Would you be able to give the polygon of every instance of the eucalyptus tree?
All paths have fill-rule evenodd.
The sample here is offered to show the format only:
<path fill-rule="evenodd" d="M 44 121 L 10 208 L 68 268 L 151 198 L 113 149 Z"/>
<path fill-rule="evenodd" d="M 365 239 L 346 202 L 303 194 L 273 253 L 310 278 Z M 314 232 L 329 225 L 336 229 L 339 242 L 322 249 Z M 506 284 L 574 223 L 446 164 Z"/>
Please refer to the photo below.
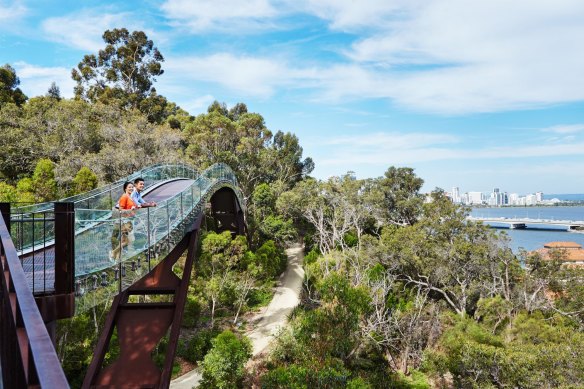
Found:
<path fill-rule="evenodd" d="M 466 220 L 467 210 L 452 203 L 440 190 L 432 194 L 432 201 L 423 205 L 423 214 L 417 223 L 411 226 L 389 229 L 384 232 L 383 241 L 390 255 L 387 259 L 398 263 L 401 277 L 406 283 L 426 289 L 446 302 L 457 314 L 464 316 L 475 309 L 477 300 L 487 294 L 488 289 L 484 286 L 492 280 L 492 271 L 500 272 L 503 268 L 490 266 L 494 263 L 498 263 L 504 249 L 496 244 L 496 236 L 484 225 Z"/>
<path fill-rule="evenodd" d="M 16 74 L 15 69 L 8 64 L 6 64 L 0 67 L 0 106 L 8 103 L 12 103 L 18 106 L 20 106 L 26 102 L 27 96 L 23 93 L 19 87 L 20 81 Z"/>
<path fill-rule="evenodd" d="M 278 131 L 275 135 L 266 125 L 264 119 L 260 114 L 248 112 L 245 104 L 239 103 L 230 109 L 223 104 L 215 102 L 208 109 L 208 113 L 197 116 L 191 123 L 187 124 L 185 129 L 186 139 L 189 144 L 187 155 L 198 165 L 205 166 L 218 162 L 225 162 L 233 166 L 246 195 L 251 195 L 254 187 L 260 183 L 284 182 L 286 189 L 291 187 L 294 183 L 307 176 L 314 169 L 314 164 L 310 158 L 301 159 L 303 151 L 296 136 Z"/>
<path fill-rule="evenodd" d="M 72 71 L 72 79 L 78 83 L 74 90 L 76 97 L 93 102 L 99 101 L 109 103 L 114 102 L 125 108 L 134 108 L 149 111 L 153 110 L 156 105 L 165 107 L 167 100 L 156 95 L 156 91 L 153 85 L 157 77 L 163 74 L 162 64 L 164 58 L 158 49 L 143 31 L 134 31 L 130 33 L 126 28 L 116 28 L 111 30 L 106 30 L 102 37 L 107 46 L 96 54 L 85 55 L 80 63 Z"/>

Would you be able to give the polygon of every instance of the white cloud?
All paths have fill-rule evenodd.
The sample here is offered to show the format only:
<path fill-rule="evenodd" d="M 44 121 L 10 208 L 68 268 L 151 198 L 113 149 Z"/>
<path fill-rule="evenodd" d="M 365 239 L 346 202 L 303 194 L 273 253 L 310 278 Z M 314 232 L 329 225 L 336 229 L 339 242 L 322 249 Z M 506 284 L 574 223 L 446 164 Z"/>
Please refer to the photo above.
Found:
<path fill-rule="evenodd" d="M 558 125 L 545 128 L 541 131 L 547 132 L 550 132 L 558 134 L 572 134 L 584 131 L 584 124 L 573 124 L 569 125 Z"/>
<path fill-rule="evenodd" d="M 584 40 L 577 38 L 584 35 L 584 3 L 578 0 L 559 0 L 555 2 L 533 2 L 528 0 L 471 2 L 463 0 L 422 1 L 390 0 L 386 1 L 366 0 L 359 2 L 352 0 L 255 0 L 243 3 L 232 0 L 217 2 L 206 1 L 168 0 L 161 7 L 173 24 L 187 26 L 194 32 L 222 31 L 244 33 L 256 28 L 277 28 L 284 15 L 312 14 L 327 22 L 331 29 L 353 32 L 358 39 L 344 48 L 346 62 L 314 62 L 304 67 L 302 62 L 276 50 L 274 57 L 255 57 L 250 54 L 217 53 L 203 57 L 177 58 L 166 63 L 167 75 L 175 69 L 193 80 L 215 83 L 246 96 L 269 97 L 284 89 L 294 89 L 308 91 L 310 100 L 324 102 L 372 99 L 387 99 L 412 110 L 451 115 L 539 108 L 555 104 L 584 100 Z M 340 45 L 351 40 L 342 38 Z"/>
<path fill-rule="evenodd" d="M 18 0 L 14 1 L 4 1 L 0 0 L 0 25 L 4 25 L 4 23 L 9 23 L 13 25 L 15 21 L 26 15 L 28 9 L 24 6 L 23 2 Z"/>
<path fill-rule="evenodd" d="M 219 53 L 204 57 L 168 57 L 165 66 L 168 75 L 180 75 L 181 80 L 188 79 L 197 81 L 218 83 L 224 87 L 236 91 L 245 96 L 253 96 L 263 98 L 268 97 L 274 93 L 276 88 L 280 86 L 295 87 L 294 83 L 299 80 L 304 80 L 306 86 L 314 77 L 310 70 L 296 69 L 291 68 L 283 61 L 257 57 L 243 56 L 237 56 L 227 53 Z"/>
<path fill-rule="evenodd" d="M 346 136 L 331 140 L 321 140 L 322 144 L 336 146 L 328 152 L 329 158 L 319 159 L 315 162 L 319 165 L 329 166 L 378 165 L 382 166 L 415 164 L 424 162 L 454 160 L 469 161 L 477 160 L 538 158 L 572 156 L 580 156 L 584 147 L 584 142 L 575 142 L 556 144 L 541 144 L 493 147 L 461 147 L 456 145 L 461 140 L 453 135 L 433 133 L 369 133 L 356 136 Z"/>
<path fill-rule="evenodd" d="M 52 82 L 55 82 L 60 89 L 61 96 L 67 98 L 73 97 L 73 89 L 75 84 L 70 75 L 71 69 L 60 67 L 43 67 L 23 62 L 17 62 L 13 65 L 21 82 L 20 86 L 24 93 L 29 97 L 34 97 L 46 94 Z"/>
<path fill-rule="evenodd" d="M 415 7 L 402 7 L 402 19 L 377 26 L 380 31 L 356 42 L 346 54 L 352 60 L 370 68 L 373 76 L 383 82 L 391 83 L 392 87 L 375 93 L 392 99 L 403 105 L 419 110 L 449 113 L 483 112 L 537 107 L 543 105 L 584 99 L 584 80 L 581 70 L 584 65 L 584 41 L 574 37 L 584 36 L 584 3 L 568 0 L 556 2 L 507 1 L 469 2 L 462 0 L 447 0 L 438 2 L 425 2 Z M 332 93 L 343 96 L 343 90 L 333 90 Z"/>
<path fill-rule="evenodd" d="M 126 12 L 113 13 L 98 9 L 86 9 L 81 11 L 58 17 L 49 18 L 43 21 L 42 27 L 47 39 L 78 49 L 90 52 L 95 52 L 104 48 L 105 44 L 102 38 L 103 33 L 109 29 L 126 27 L 129 31 L 140 30 L 145 32 L 149 39 L 154 39 L 157 45 L 167 40 L 163 34 L 157 33 L 153 30 L 145 27 L 144 22 L 139 20 L 130 13 Z"/>
<path fill-rule="evenodd" d="M 340 136 L 324 143 L 334 145 L 343 145 L 353 147 L 363 147 L 368 149 L 371 147 L 378 149 L 414 149 L 430 145 L 445 144 L 453 144 L 459 142 L 458 138 L 454 136 L 446 134 L 422 133 L 401 133 L 379 132 L 365 135 L 363 134 L 356 136 Z"/>
<path fill-rule="evenodd" d="M 216 69 L 205 68 L 206 80 L 228 85 L 231 89 L 246 90 L 249 95 L 269 96 L 282 87 L 303 88 L 314 92 L 314 100 L 329 101 L 375 98 L 388 99 L 413 110 L 446 114 L 461 114 L 537 108 L 553 104 L 584 100 L 584 40 L 576 38 L 584 35 L 584 3 L 576 0 L 560 0 L 556 2 L 508 1 L 469 2 L 464 0 L 422 1 L 397 1 L 307 0 L 303 2 L 257 0 L 242 7 L 235 6 L 232 0 L 212 7 L 208 1 L 191 2 L 170 0 L 162 7 L 169 16 L 200 30 L 231 26 L 244 22 L 270 23 L 280 16 L 293 13 L 310 13 L 328 22 L 330 28 L 359 32 L 359 39 L 344 51 L 349 62 L 322 63 L 304 69 L 295 62 L 220 54 L 197 61 L 200 67 L 205 62 L 221 61 Z M 244 69 L 242 76 L 232 75 L 231 69 L 225 69 L 225 60 Z"/>
<path fill-rule="evenodd" d="M 277 15 L 276 9 L 272 6 L 268 0 L 251 0 L 247 1 L 229 0 L 222 1 L 202 0 L 167 0 L 161 7 L 166 16 L 176 24 L 186 26 L 194 32 L 203 32 L 211 30 L 215 30 L 232 31 L 242 33 L 269 25 L 273 26 L 268 19 Z"/>
<path fill-rule="evenodd" d="M 331 29 L 346 30 L 350 30 L 362 28 L 369 28 L 379 26 L 386 26 L 394 21 L 398 21 L 402 16 L 405 11 L 415 6 L 420 1 L 416 0 L 387 0 L 383 1 L 375 0 L 363 0 L 359 1 L 349 0 L 307 0 L 299 6 L 306 12 L 311 13 L 325 20 L 329 21 Z"/>
<path fill-rule="evenodd" d="M 211 94 L 207 94 L 187 101 L 180 106 L 191 114 L 195 114 L 197 112 L 201 112 L 206 111 L 206 108 L 215 100 L 214 96 L 210 95 Z"/>

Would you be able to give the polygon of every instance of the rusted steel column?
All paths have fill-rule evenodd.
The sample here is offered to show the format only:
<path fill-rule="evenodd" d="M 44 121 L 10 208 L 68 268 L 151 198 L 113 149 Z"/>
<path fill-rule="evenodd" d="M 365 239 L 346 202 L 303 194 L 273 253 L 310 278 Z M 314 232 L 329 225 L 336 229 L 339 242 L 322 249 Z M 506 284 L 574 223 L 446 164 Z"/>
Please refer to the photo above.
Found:
<path fill-rule="evenodd" d="M 56 202 L 54 206 L 55 218 L 55 294 L 65 294 L 74 293 L 74 258 L 75 254 L 74 241 L 75 219 L 74 203 L 70 202 Z"/>
<path fill-rule="evenodd" d="M 10 203 L 6 202 L 1 202 L 0 205 L 0 212 L 4 220 L 4 222 L 9 232 L 10 231 L 11 231 L 10 208 Z"/>

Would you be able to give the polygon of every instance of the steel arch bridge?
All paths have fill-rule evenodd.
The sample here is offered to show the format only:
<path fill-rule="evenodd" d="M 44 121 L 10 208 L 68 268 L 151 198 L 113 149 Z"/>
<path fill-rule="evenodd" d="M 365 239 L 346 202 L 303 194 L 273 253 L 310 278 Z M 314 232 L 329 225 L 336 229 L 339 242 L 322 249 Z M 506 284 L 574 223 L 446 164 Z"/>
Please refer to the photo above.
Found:
<path fill-rule="evenodd" d="M 199 173 L 189 166 L 162 164 L 146 168 L 110 185 L 53 203 L 44 203 L 10 209 L 10 204 L 1 204 L 0 230 L 2 267 L 0 357 L 4 387 L 34 387 L 59 388 L 68 386 L 52 344 L 56 320 L 71 317 L 105 301 L 114 299 L 83 384 L 84 388 L 132 387 L 147 388 L 166 388 L 169 384 L 191 272 L 194 265 L 198 238 L 206 211 L 210 211 L 216 231 L 231 231 L 233 235 L 245 233 L 245 204 L 234 173 L 226 164 L 216 164 Z M 119 212 L 113 207 L 122 190 L 123 182 L 142 177 L 148 185 L 143 192 L 146 199 L 157 203 L 156 207 L 143 208 L 132 212 Z M 151 352 L 167 332 L 169 339 L 163 368 L 159 369 L 151 359 Z M 103 361 L 115 331 L 119 342 L 120 351 L 118 359 L 106 366 Z M 183 274 L 180 278 L 172 271 L 173 265 L 187 252 Z M 136 302 L 135 295 L 159 296 L 164 302 Z"/>

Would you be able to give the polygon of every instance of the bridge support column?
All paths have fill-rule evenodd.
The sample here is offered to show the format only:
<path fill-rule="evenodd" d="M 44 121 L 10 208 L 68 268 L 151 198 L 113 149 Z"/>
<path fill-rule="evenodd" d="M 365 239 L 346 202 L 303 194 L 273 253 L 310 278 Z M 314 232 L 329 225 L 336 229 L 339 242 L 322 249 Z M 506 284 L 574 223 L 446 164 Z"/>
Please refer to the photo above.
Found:
<path fill-rule="evenodd" d="M 54 293 L 37 296 L 35 298 L 37 305 L 52 340 L 55 343 L 56 320 L 73 317 L 75 310 L 74 285 L 74 277 L 75 271 L 74 267 L 75 247 L 74 235 L 75 225 L 75 216 L 74 203 L 68 202 L 56 202 L 54 206 L 55 240 L 54 253 L 54 274 L 55 280 L 54 289 Z"/>
<path fill-rule="evenodd" d="M 85 377 L 82 388 L 111 388 L 126 387 L 169 388 L 173 362 L 176 351 L 188 288 L 195 257 L 202 218 L 202 213 L 194 223 L 192 229 L 164 259 L 146 275 L 130 287 L 115 297 L 96 347 L 93 358 Z M 151 359 L 151 353 L 170 328 L 164 364 L 161 371 Z M 102 366 L 115 328 L 117 332 L 120 350 L 118 359 L 107 366 Z M 171 301 L 139 303 L 128 301 L 131 295 L 167 295 Z M 188 249 L 182 277 L 178 277 L 172 270 L 173 266 L 182 255 Z"/>

